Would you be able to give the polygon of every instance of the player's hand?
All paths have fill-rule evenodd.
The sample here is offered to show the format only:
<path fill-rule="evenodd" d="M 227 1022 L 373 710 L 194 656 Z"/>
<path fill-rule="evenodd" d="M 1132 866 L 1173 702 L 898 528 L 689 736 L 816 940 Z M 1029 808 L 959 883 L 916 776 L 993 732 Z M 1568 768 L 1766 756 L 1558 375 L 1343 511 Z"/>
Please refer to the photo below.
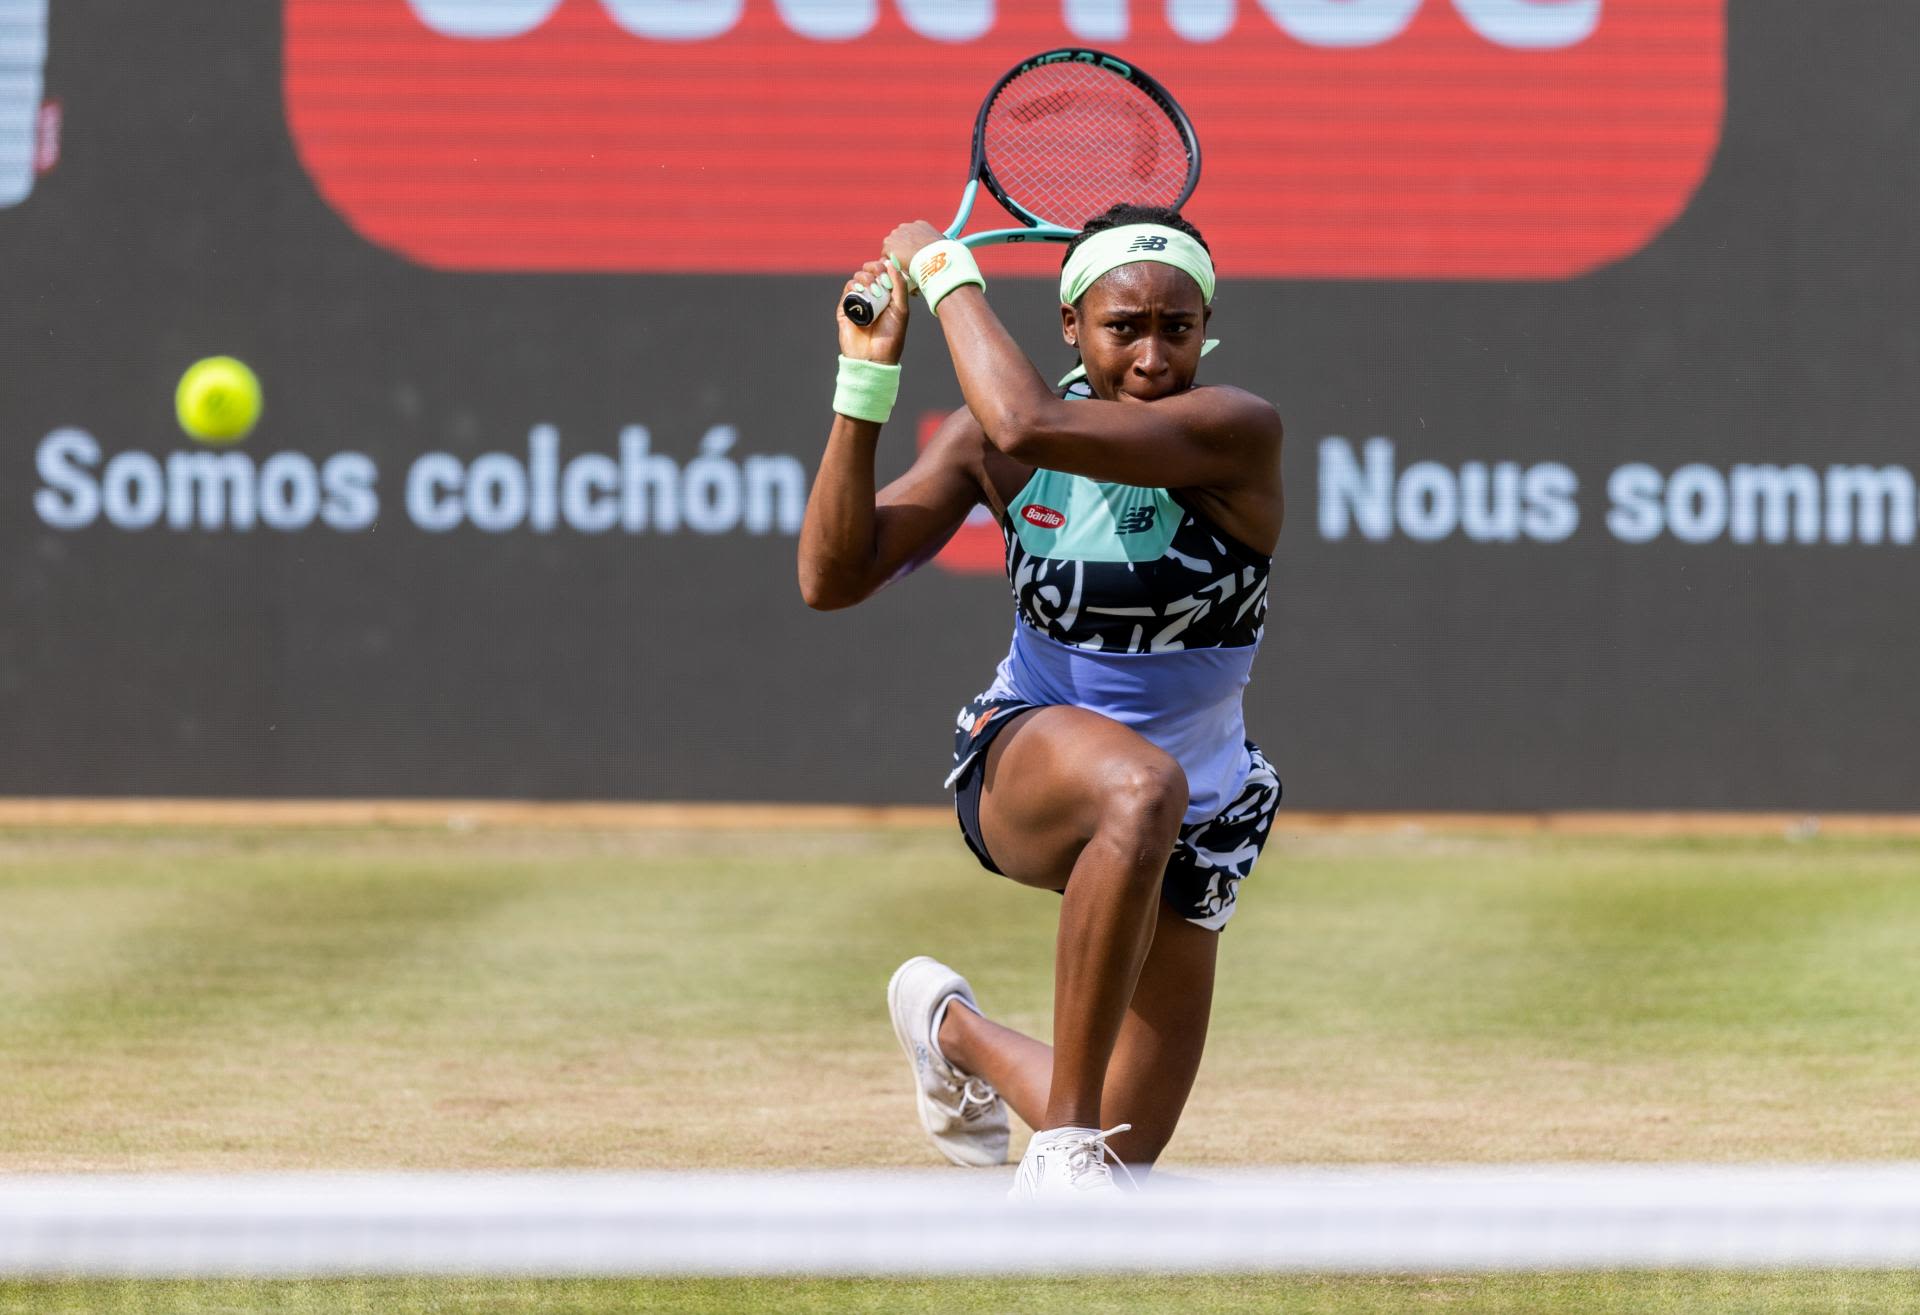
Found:
<path fill-rule="evenodd" d="M 883 241 L 882 250 L 902 269 L 910 271 L 914 257 L 925 247 L 935 242 L 945 240 L 945 234 L 927 221 L 917 220 L 901 224 Z"/>
<path fill-rule="evenodd" d="M 884 275 L 892 288 L 877 320 L 867 327 L 856 326 L 839 307 L 840 299 L 836 297 L 836 316 L 841 354 L 853 359 L 869 360 L 884 364 L 897 364 L 903 352 L 908 318 L 907 279 L 896 269 L 890 269 L 884 260 L 869 261 L 844 284 L 843 293 L 872 286 Z"/>

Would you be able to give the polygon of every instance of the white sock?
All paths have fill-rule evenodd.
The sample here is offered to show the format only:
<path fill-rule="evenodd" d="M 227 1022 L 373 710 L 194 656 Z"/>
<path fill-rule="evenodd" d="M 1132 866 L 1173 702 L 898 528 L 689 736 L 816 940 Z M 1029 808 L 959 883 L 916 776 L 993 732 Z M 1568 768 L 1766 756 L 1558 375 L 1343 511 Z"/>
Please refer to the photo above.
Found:
<path fill-rule="evenodd" d="M 980 1011 L 957 992 L 948 995 L 939 1002 L 933 1012 L 930 1025 L 929 1043 L 933 1052 L 950 1070 L 954 1067 L 941 1050 L 938 1040 L 940 1029 L 949 1007 L 956 1003 L 971 1009 L 978 1015 Z"/>

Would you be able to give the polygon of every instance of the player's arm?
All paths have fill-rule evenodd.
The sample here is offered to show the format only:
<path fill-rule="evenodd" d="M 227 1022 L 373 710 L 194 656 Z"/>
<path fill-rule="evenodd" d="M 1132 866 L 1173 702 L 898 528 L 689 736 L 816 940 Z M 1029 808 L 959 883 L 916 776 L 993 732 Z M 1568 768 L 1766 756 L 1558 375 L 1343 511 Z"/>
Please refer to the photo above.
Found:
<path fill-rule="evenodd" d="M 1269 402 L 1230 386 L 1194 389 L 1146 403 L 1057 398 L 1001 323 L 978 288 L 965 286 L 942 301 L 940 317 L 963 394 L 995 448 L 1022 463 L 1130 485 L 1217 488 L 1243 483 L 1250 471 L 1271 467 L 1281 440 L 1281 420 Z"/>
<path fill-rule="evenodd" d="M 980 485 L 974 473 L 980 436 L 963 411 L 949 420 L 903 476 L 876 493 L 875 458 L 882 425 L 836 413 L 808 503 L 799 538 L 798 575 L 802 597 L 810 607 L 827 610 L 855 605 L 933 556 L 952 536 L 980 497 Z M 862 329 L 838 314 L 842 355 L 895 364 L 903 347 L 907 311 L 904 280 L 898 280 L 888 305 L 872 326 Z M 848 284 L 868 285 L 885 267 L 874 261 Z"/>
<path fill-rule="evenodd" d="M 1192 390 L 1151 402 L 1109 402 L 1096 399 L 1063 400 L 1054 394 L 991 309 L 979 287 L 964 286 L 946 295 L 938 314 L 965 399 L 993 447 L 1022 464 L 1070 472 L 1099 480 L 1145 486 L 1224 488 L 1266 478 L 1277 459 L 1282 433 L 1281 419 L 1269 403 L 1240 389 L 1218 387 Z M 904 225 L 886 240 L 889 255 L 904 265 L 923 244 L 941 236 L 927 224 Z"/>
<path fill-rule="evenodd" d="M 875 493 L 874 460 L 880 426 L 837 415 L 810 497 L 800 535 L 799 576 L 802 595 L 809 607 L 828 611 L 855 605 L 930 559 L 952 538 L 982 495 L 974 469 L 980 431 L 964 409 L 948 419 L 905 474 Z"/>

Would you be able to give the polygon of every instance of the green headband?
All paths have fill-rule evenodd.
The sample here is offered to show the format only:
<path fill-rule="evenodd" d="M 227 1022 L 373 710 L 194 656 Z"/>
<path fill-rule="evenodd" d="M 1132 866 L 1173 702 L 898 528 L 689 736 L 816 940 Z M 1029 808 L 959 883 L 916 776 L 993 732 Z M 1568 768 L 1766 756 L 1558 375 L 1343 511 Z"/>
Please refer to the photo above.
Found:
<path fill-rule="evenodd" d="M 1075 249 L 1062 272 L 1060 298 L 1062 305 L 1074 305 L 1098 279 L 1117 267 L 1136 262 L 1164 263 L 1188 274 L 1200 288 L 1206 305 L 1213 301 L 1216 279 L 1213 264 L 1207 250 L 1188 234 L 1164 225 L 1142 223 L 1107 229 L 1083 240 Z"/>

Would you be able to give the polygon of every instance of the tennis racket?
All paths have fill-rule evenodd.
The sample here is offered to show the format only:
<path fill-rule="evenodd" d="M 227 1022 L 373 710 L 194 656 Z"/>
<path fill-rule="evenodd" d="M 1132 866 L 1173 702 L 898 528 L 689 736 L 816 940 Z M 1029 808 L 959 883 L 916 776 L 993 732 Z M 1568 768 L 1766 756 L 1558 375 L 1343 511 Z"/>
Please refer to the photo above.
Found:
<path fill-rule="evenodd" d="M 984 100 L 974 126 L 970 176 L 957 212 L 944 234 L 970 248 L 999 243 L 1072 240 L 1088 220 L 1120 202 L 1178 208 L 1191 196 L 1201 172 L 1200 146 L 1189 119 L 1168 91 L 1138 67 L 1105 52 L 1073 46 L 1030 56 L 1000 78 Z M 1021 226 L 961 235 L 982 185 Z M 842 301 L 845 314 L 855 325 L 871 325 L 886 302 L 883 289 L 850 290 Z"/>

